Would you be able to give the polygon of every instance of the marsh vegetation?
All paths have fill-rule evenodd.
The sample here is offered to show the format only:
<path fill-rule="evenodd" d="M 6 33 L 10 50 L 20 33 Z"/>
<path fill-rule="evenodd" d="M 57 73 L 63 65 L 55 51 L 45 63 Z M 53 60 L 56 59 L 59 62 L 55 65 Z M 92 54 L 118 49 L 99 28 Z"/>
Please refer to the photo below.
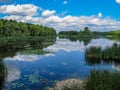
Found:
<path fill-rule="evenodd" d="M 97 63 L 95 64 L 103 62 L 108 63 L 112 63 L 112 62 L 116 63 L 120 63 L 120 45 L 116 43 L 115 43 L 110 47 L 108 47 L 102 50 L 102 48 L 100 47 L 90 47 L 85 50 L 85 55 L 86 61 L 90 64 L 94 64 Z"/>

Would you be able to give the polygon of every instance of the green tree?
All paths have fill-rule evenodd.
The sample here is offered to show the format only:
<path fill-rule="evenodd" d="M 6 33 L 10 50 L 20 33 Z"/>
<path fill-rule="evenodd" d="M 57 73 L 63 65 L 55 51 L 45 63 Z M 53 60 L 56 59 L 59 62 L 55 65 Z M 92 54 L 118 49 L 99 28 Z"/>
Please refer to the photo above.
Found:
<path fill-rule="evenodd" d="M 87 27 L 85 27 L 84 30 L 84 32 L 90 32 L 89 28 Z"/>

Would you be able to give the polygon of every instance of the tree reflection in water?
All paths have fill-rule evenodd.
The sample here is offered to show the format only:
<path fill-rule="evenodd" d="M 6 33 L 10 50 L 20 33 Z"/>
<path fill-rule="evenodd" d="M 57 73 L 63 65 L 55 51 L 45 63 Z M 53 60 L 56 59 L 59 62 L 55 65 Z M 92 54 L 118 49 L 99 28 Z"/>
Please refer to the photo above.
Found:
<path fill-rule="evenodd" d="M 35 49 L 43 51 L 42 50 L 42 49 L 50 45 L 54 44 L 54 43 L 56 40 L 55 36 L 54 38 L 50 38 L 42 40 L 41 39 L 39 40 L 30 40 L 24 41 L 26 40 L 20 41 L 9 41 L 4 43 L 0 43 L 0 90 L 2 90 L 5 84 L 4 84 L 6 80 L 7 82 L 8 75 L 6 75 L 10 72 L 7 70 L 9 70 L 5 65 L 3 61 L 4 58 L 9 57 L 13 57 L 16 53 L 26 50 L 37 50 Z"/>
<path fill-rule="evenodd" d="M 6 79 L 7 73 L 6 67 L 5 66 L 3 62 L 1 60 L 0 62 L 0 90 L 2 90 L 3 86 L 4 88 L 4 83 Z"/>

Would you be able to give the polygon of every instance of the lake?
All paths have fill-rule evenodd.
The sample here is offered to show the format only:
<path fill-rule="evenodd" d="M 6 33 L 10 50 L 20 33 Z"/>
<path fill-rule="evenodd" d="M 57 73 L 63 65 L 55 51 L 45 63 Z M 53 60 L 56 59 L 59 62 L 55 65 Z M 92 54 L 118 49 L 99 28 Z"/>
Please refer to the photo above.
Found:
<path fill-rule="evenodd" d="M 8 42 L 10 43 L 0 45 L 0 51 L 1 49 L 0 56 L 0 60 L 1 58 L 0 64 L 0 68 L 2 72 L 0 76 L 3 79 L 0 79 L 1 84 L 0 87 L 4 86 L 3 90 L 44 90 L 45 87 L 53 87 L 55 83 L 55 82 L 59 81 L 73 78 L 77 78 L 83 80 L 88 76 L 91 70 L 108 70 L 112 72 L 115 71 L 120 71 L 120 64 L 112 62 L 111 63 L 107 63 L 102 61 L 99 63 L 94 63 L 92 64 L 88 62 L 86 62 L 85 53 L 85 49 L 93 46 L 97 47 L 101 47 L 103 51 L 106 47 L 113 47 L 111 46 L 115 43 L 119 44 L 119 41 L 112 40 L 105 38 L 99 38 L 90 40 L 86 42 L 85 41 L 64 39 L 57 38 L 56 40 L 51 43 L 51 39 L 49 42 L 30 42 L 26 43 L 20 42 Z"/>

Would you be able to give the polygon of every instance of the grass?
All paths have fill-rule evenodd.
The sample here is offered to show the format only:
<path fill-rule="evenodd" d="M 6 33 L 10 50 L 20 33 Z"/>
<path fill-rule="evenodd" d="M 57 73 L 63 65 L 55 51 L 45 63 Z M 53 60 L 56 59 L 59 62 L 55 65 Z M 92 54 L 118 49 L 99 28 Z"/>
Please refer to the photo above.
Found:
<path fill-rule="evenodd" d="M 120 73 L 118 72 L 111 72 L 104 70 L 94 70 L 92 71 L 91 71 L 89 75 L 83 82 L 84 83 L 73 83 L 70 81 L 66 83 L 69 83 L 65 85 L 63 84 L 65 83 L 61 83 L 64 85 L 61 89 L 60 87 L 59 90 L 116 90 L 120 90 Z M 52 89 L 46 89 L 49 90 L 58 90 L 58 89 L 59 88 L 54 88 Z M 72 83 L 73 84 L 69 86 L 68 85 L 70 84 Z M 77 80 L 79 80 L 78 78 Z M 57 86 L 59 87 L 59 85 Z"/>
<path fill-rule="evenodd" d="M 0 37 L 0 42 L 14 41 L 28 41 L 39 40 L 43 41 L 48 39 L 49 40 L 55 40 L 56 38 L 56 36 L 42 36 L 44 37 L 40 36 L 26 36 L 24 37 Z"/>
<path fill-rule="evenodd" d="M 118 72 L 119 73 L 115 72 L 112 72 L 112 73 L 108 71 L 91 71 L 91 72 L 86 81 L 87 81 L 86 84 L 85 90 L 120 90 L 120 73 Z"/>
<path fill-rule="evenodd" d="M 102 48 L 98 47 L 90 47 L 85 50 L 85 54 L 86 62 L 90 64 L 101 63 L 101 61 L 109 63 L 113 62 L 118 63 L 120 63 L 120 45 L 119 45 L 115 43 L 114 43 L 112 47 L 107 47 L 106 49 L 102 50 Z"/>
<path fill-rule="evenodd" d="M 102 51 L 100 47 L 91 47 L 89 48 L 88 48 L 85 50 L 85 54 L 86 62 L 91 65 L 93 64 L 97 64 L 101 63 L 101 51 Z"/>

